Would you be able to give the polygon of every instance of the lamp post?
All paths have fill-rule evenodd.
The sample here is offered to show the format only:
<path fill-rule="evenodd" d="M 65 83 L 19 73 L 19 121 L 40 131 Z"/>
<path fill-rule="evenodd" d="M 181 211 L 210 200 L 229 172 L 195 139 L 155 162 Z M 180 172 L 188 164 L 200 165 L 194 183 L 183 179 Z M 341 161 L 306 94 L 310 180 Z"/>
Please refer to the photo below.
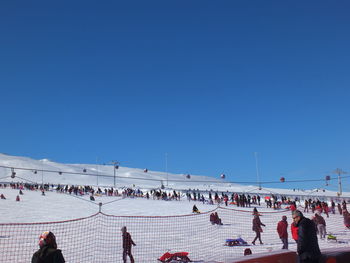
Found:
<path fill-rule="evenodd" d="M 259 186 L 259 190 L 261 190 L 260 176 L 259 176 L 258 161 L 257 154 L 259 153 L 255 152 L 254 152 L 256 164 L 256 170 L 257 178 L 257 182 Z"/>
<path fill-rule="evenodd" d="M 338 182 L 339 191 L 338 193 L 340 197 L 342 194 L 342 189 L 341 178 L 341 174 L 345 174 L 348 172 L 346 172 L 341 169 L 338 168 L 332 172 L 336 173 L 338 176 Z"/>
<path fill-rule="evenodd" d="M 114 189 L 116 186 L 116 170 L 119 169 L 119 162 L 114 160 L 110 162 L 113 164 L 114 170 Z"/>
<path fill-rule="evenodd" d="M 165 162 L 166 166 L 166 170 L 167 182 L 167 187 L 168 185 L 168 153 L 165 154 L 165 158 L 166 164 Z"/>

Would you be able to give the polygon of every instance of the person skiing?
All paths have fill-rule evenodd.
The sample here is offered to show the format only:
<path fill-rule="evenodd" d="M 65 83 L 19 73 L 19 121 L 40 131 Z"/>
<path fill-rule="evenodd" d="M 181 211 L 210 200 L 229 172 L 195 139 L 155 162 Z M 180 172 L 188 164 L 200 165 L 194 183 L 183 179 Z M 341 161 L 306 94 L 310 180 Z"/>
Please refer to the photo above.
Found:
<path fill-rule="evenodd" d="M 253 219 L 252 224 L 253 224 L 252 229 L 256 234 L 256 235 L 253 241 L 252 242 L 253 245 L 255 245 L 255 242 L 258 238 L 259 240 L 261 245 L 262 244 L 264 243 L 261 241 L 261 234 L 262 230 L 261 226 L 265 226 L 266 225 L 262 223 L 258 214 L 255 214 Z"/>
<path fill-rule="evenodd" d="M 283 249 L 288 249 L 288 234 L 287 229 L 288 225 L 287 218 L 286 216 L 282 216 L 282 220 L 278 222 L 277 227 L 277 231 L 280 238 L 283 244 L 282 250 Z"/>
<path fill-rule="evenodd" d="M 127 261 L 127 256 L 129 256 L 131 263 L 133 263 L 135 262 L 131 252 L 131 249 L 132 245 L 135 246 L 137 246 L 136 245 L 132 239 L 130 233 L 127 232 L 127 230 L 126 226 L 123 226 L 121 229 L 122 233 L 123 243 L 123 262 L 126 263 Z"/>
<path fill-rule="evenodd" d="M 65 260 L 62 254 L 61 250 L 57 249 L 57 245 L 55 236 L 52 232 L 46 231 L 40 235 L 39 240 L 39 245 L 40 249 L 33 254 L 32 258 L 31 263 L 63 263 L 66 261 Z"/>

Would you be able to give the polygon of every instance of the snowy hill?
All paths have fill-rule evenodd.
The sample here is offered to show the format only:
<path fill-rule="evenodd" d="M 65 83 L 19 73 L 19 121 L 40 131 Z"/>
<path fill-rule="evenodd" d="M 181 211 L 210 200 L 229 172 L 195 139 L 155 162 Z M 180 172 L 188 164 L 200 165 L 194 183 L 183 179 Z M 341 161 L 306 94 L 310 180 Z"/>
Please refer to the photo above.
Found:
<path fill-rule="evenodd" d="M 228 182 L 223 179 L 219 179 L 211 177 L 195 175 L 174 174 L 157 171 L 152 171 L 141 169 L 124 167 L 109 165 L 83 164 L 66 164 L 54 162 L 48 159 L 36 160 L 26 157 L 11 156 L 6 154 L 0 154 L 0 182 L 24 182 L 37 183 L 87 185 L 109 187 L 114 186 L 119 187 L 156 188 L 163 186 L 168 189 L 186 190 L 189 189 L 198 189 L 204 191 L 215 190 L 213 191 L 254 193 L 267 194 L 274 193 L 295 196 L 306 196 L 337 197 L 337 192 L 324 189 L 315 189 L 305 190 L 293 189 L 271 188 L 260 188 L 254 185 L 242 185 Z M 350 197 L 350 192 L 343 192 L 341 197 Z M 15 178 L 11 177 L 15 172 Z"/>

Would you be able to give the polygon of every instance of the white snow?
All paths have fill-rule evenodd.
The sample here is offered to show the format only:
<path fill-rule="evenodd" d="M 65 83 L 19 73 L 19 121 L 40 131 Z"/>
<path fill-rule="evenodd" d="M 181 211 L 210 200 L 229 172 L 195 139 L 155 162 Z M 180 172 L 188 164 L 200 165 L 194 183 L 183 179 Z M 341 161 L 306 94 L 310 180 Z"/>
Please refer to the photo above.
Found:
<path fill-rule="evenodd" d="M 203 204 L 197 201 L 187 201 L 184 195 L 180 201 L 166 201 L 141 198 L 123 198 L 119 196 L 96 196 L 95 202 L 90 202 L 88 195 L 78 196 L 61 193 L 51 190 L 43 197 L 40 191 L 24 190 L 19 203 L 15 201 L 19 190 L 0 187 L 0 192 L 6 196 L 7 200 L 0 200 L 1 214 L 0 223 L 0 251 L 11 251 L 9 245 L 18 234 L 19 228 L 26 241 L 16 241 L 17 253 L 22 254 L 22 258 L 17 258 L 9 252 L 0 258 L 0 262 L 29 262 L 31 254 L 37 249 L 37 238 L 41 232 L 50 228 L 57 236 L 58 245 L 62 250 L 67 262 L 122 262 L 120 227 L 126 224 L 137 246 L 132 249 L 136 262 L 153 262 L 168 250 L 190 252 L 189 256 L 192 260 L 223 261 L 242 256 L 245 247 L 224 247 L 225 239 L 240 236 L 250 244 L 254 237 L 254 233 L 251 229 L 252 208 L 237 208 L 234 204 L 217 210 L 223 221 L 223 227 L 209 224 L 209 214 L 204 213 L 217 208 L 216 205 Z M 39 161 L 28 158 L 11 156 L 0 154 L 0 165 L 16 168 L 16 178 L 10 178 L 11 168 L 0 168 L 0 181 L 14 181 L 62 184 L 97 185 L 113 185 L 113 166 L 74 164 L 61 164 L 50 161 Z M 261 193 L 265 192 L 281 193 L 288 196 L 301 195 L 309 195 L 309 192 L 296 192 L 284 189 L 265 189 L 259 190 L 253 186 L 243 186 L 231 184 L 221 184 L 222 180 L 199 176 L 193 176 L 185 182 L 171 181 L 187 179 L 182 175 L 168 174 L 169 181 L 166 190 L 195 188 L 200 190 L 209 189 L 217 190 L 220 196 L 221 191 L 238 192 L 248 192 L 254 190 Z M 120 167 L 117 171 L 117 188 L 128 187 L 140 188 L 146 191 L 150 188 L 160 187 L 162 181 L 166 185 L 166 174 L 152 171 L 144 173 L 142 169 Z M 265 209 L 263 202 L 258 209 L 262 214 L 261 219 L 266 225 L 262 234 L 264 245 L 250 246 L 254 253 L 279 250 L 282 246 L 276 231 L 276 225 L 283 215 L 287 215 L 289 224 L 291 223 L 290 211 Z M 339 243 L 332 243 L 319 239 L 320 249 L 349 246 L 350 232 L 344 227 L 342 216 L 338 214 L 330 214 L 330 218 L 326 218 L 327 232 L 336 235 Z M 104 204 L 101 209 L 104 214 L 118 216 L 110 217 L 101 214 L 92 218 L 94 224 L 81 229 L 78 235 L 70 228 L 73 223 L 58 224 L 8 225 L 4 223 L 31 223 L 60 221 L 91 216 L 99 211 L 99 202 Z M 289 231 L 289 249 L 296 251 L 296 246 Z M 325 195 L 336 196 L 335 192 L 313 192 L 321 198 Z M 202 213 L 196 216 L 191 213 L 194 203 Z M 96 174 L 97 169 L 100 177 L 85 175 L 82 169 L 87 169 L 86 174 Z M 56 172 L 42 172 L 40 170 L 63 171 L 62 176 Z M 77 223 L 85 224 L 83 220 L 74 223 L 74 227 L 81 227 Z M 143 180 L 130 178 L 156 179 L 156 181 Z M 306 217 L 311 217 L 312 213 L 306 213 Z M 128 173 L 129 178 L 121 178 Z M 30 170 L 21 170 L 17 168 L 27 168 Z M 84 252 L 87 248 L 92 254 Z M 29 169 L 37 170 L 36 174 Z M 78 237 L 80 242 L 74 243 Z M 78 248 L 83 252 L 77 253 Z M 96 229 L 97 224 L 100 228 Z"/>

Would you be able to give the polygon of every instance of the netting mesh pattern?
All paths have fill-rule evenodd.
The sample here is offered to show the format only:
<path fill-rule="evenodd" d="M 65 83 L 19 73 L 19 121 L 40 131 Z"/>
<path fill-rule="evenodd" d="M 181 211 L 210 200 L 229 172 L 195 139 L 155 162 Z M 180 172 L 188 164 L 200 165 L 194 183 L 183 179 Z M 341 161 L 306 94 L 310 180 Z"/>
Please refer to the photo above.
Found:
<path fill-rule="evenodd" d="M 122 262 L 122 242 L 121 227 L 126 226 L 136 246 L 131 249 L 136 262 L 156 262 L 159 257 L 167 251 L 175 252 L 182 251 L 188 252 L 191 260 L 203 260 L 208 261 L 213 260 L 222 261 L 242 256 L 245 247 L 234 247 L 224 246 L 226 239 L 241 237 L 250 244 L 256 235 L 252 230 L 252 222 L 249 218 L 253 219 L 252 212 L 229 209 L 220 209 L 216 209 L 224 225 L 211 225 L 209 221 L 210 212 L 206 213 L 180 216 L 145 217 L 139 216 L 115 216 L 98 213 L 89 217 L 73 220 L 58 222 L 17 224 L 0 224 L 0 263 L 19 263 L 30 262 L 32 255 L 38 248 L 38 237 L 44 231 L 50 231 L 55 234 L 58 246 L 62 251 L 66 261 L 71 263 L 84 262 Z M 266 252 L 272 249 L 281 248 L 282 244 L 278 237 L 276 230 L 277 219 L 286 214 L 290 220 L 292 214 L 288 211 L 281 211 L 277 213 L 262 213 L 261 220 L 266 226 L 262 235 L 263 246 L 250 246 L 254 253 L 261 252 Z M 295 243 L 290 237 L 290 249 L 295 249 Z"/>

